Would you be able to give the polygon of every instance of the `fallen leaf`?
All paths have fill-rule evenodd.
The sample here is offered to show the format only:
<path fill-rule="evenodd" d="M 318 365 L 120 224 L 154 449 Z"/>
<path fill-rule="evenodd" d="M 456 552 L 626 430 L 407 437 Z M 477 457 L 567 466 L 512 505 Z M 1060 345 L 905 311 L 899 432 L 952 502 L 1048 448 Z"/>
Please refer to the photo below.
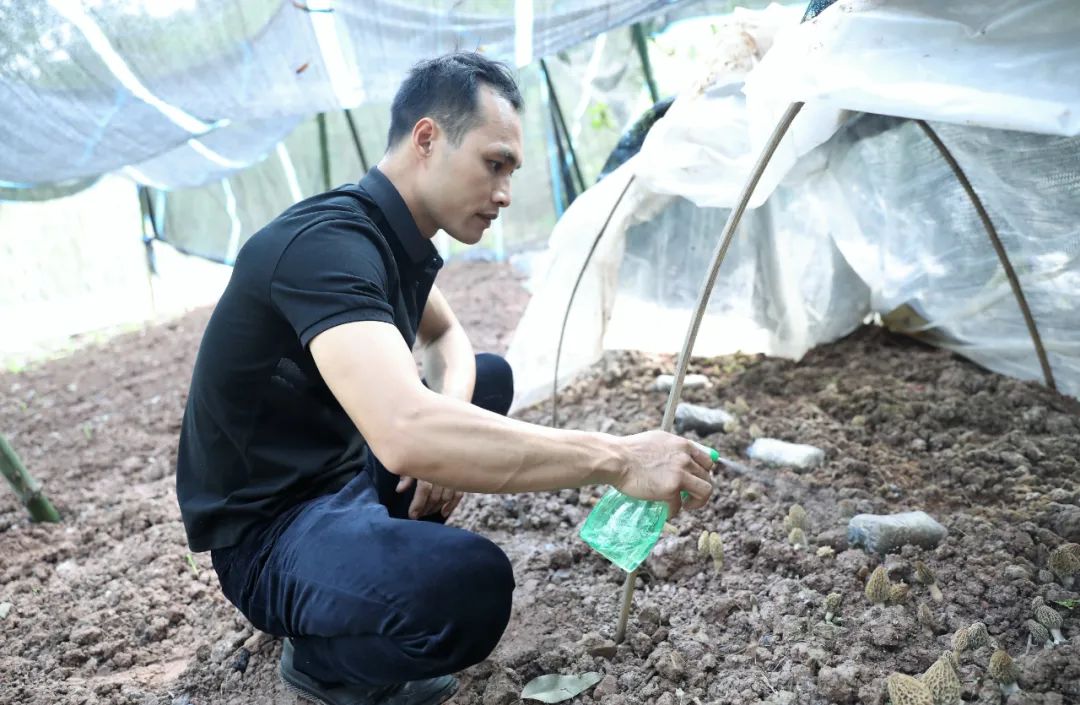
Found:
<path fill-rule="evenodd" d="M 602 676 L 599 672 L 589 672 L 584 674 L 567 676 L 554 674 L 549 674 L 538 676 L 525 685 L 520 698 L 537 700 L 546 703 L 555 703 L 564 701 L 574 697 L 595 685 L 601 680 Z"/>

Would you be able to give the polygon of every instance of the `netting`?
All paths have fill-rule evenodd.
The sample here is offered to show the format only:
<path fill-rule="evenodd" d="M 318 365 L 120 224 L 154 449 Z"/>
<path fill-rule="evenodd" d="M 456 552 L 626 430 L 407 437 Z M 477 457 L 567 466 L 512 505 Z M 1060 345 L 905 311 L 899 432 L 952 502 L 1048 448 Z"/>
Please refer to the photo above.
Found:
<path fill-rule="evenodd" d="M 296 2 L 277 0 L 184 0 L 175 4 L 125 0 L 53 0 L 49 3 L 0 5 L 0 199 L 37 200 L 79 190 L 101 174 L 118 169 L 137 182 L 170 194 L 153 200 L 165 215 L 157 223 L 162 238 L 189 252 L 224 262 L 258 226 L 298 199 L 326 188 L 324 161 L 330 161 L 331 186 L 357 179 L 363 169 L 342 112 L 349 107 L 370 165 L 384 150 L 389 102 L 406 70 L 419 59 L 458 49 L 474 49 L 518 67 L 525 99 L 526 168 L 518 177 L 517 201 L 486 246 L 501 257 L 508 246 L 524 247 L 543 239 L 570 198 L 554 177 L 550 98 L 535 58 L 545 56 L 585 180 L 592 182 L 623 128 L 650 104 L 641 63 L 625 25 L 650 18 L 659 27 L 685 15 L 731 10 L 732 1 L 610 0 L 517 2 L 428 0 L 371 0 Z M 326 113 L 328 160 L 321 153 L 313 115 Z M 660 54 L 657 74 L 678 74 Z"/>

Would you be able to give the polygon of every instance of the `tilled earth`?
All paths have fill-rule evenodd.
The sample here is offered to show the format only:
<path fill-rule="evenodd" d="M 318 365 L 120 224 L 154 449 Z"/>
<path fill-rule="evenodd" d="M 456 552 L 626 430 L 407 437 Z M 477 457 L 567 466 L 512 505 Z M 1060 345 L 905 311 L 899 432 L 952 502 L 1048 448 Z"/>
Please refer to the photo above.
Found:
<path fill-rule="evenodd" d="M 694 361 L 691 371 L 709 376 L 710 388 L 685 390 L 683 400 L 726 409 L 738 417 L 736 429 L 700 439 L 752 468 L 755 479 L 720 470 L 714 497 L 706 509 L 678 516 L 641 571 L 626 642 L 611 644 L 624 574 L 586 547 L 575 534 L 603 487 L 530 495 L 469 497 L 452 521 L 494 538 L 513 559 L 518 586 L 511 626 L 492 658 L 464 673 L 457 704 L 514 704 L 524 682 L 542 673 L 602 672 L 602 682 L 574 702 L 611 704 L 883 703 L 885 677 L 892 671 L 918 675 L 939 658 L 957 629 L 981 620 L 995 643 L 1015 657 L 1021 690 L 1006 703 L 1080 703 L 1080 611 L 1058 603 L 1080 598 L 1047 571 L 1047 556 L 1058 544 L 1080 541 L 1080 405 L 1039 386 L 989 373 L 951 355 L 866 327 L 845 339 L 814 350 L 799 363 L 743 356 Z M 173 487 L 175 447 L 192 362 L 208 313 L 204 311 L 0 379 L 0 426 L 65 517 L 60 525 L 30 525 L 6 488 L 0 495 L 0 602 L 12 605 L 0 622 L 0 704 L 149 703 L 166 705 L 297 702 L 276 680 L 279 641 L 254 632 L 219 593 L 208 555 L 188 556 Z M 562 426 L 627 434 L 658 427 L 666 394 L 651 390 L 656 374 L 673 371 L 672 357 L 612 353 L 559 397 Z M 480 349 L 502 351 L 528 296 L 504 266 L 475 264 L 450 266 L 439 281 Z M 846 521 L 857 512 L 888 513 L 923 509 L 947 527 L 948 535 L 934 551 L 910 547 L 882 558 L 846 547 Z M 826 451 L 825 465 L 803 473 L 765 467 L 745 459 L 745 448 L 758 435 L 814 444 Z M 1026 622 L 1034 596 L 1042 596 L 1062 617 L 1069 642 L 1049 650 L 1027 645 Z M 965 702 L 1004 702 L 986 669 L 992 646 L 959 656 Z M 899 604 L 872 607 L 862 593 L 866 578 L 879 563 L 912 590 Z M 794 502 L 808 512 L 807 549 L 789 545 L 782 519 Z M 696 552 L 704 528 L 721 534 L 726 552 L 722 570 Z M 912 574 L 917 559 L 934 570 L 945 599 L 937 603 Z M 827 593 L 844 596 L 837 618 L 826 624 L 821 606 Z M 548 423 L 550 404 L 522 412 L 525 420 Z M 932 620 L 916 615 L 925 603 Z"/>

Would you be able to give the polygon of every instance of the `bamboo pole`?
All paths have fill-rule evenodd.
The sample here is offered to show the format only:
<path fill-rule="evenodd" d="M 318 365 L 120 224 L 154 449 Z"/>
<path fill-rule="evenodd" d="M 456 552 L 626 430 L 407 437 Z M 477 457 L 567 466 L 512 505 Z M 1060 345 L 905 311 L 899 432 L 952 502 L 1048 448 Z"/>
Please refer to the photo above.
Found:
<path fill-rule="evenodd" d="M 981 222 L 1002 267 L 1022 315 L 1033 343 L 1034 349 L 1041 368 L 1046 386 L 1055 391 L 1057 387 L 1044 345 L 1016 272 L 992 221 L 981 200 L 961 167 L 951 152 L 930 125 L 923 120 L 915 121 L 935 146 L 952 171 L 971 202 Z"/>
<path fill-rule="evenodd" d="M 721 265 L 752 194 L 765 169 L 792 122 L 803 106 L 801 102 L 791 103 L 781 118 L 759 157 L 743 188 L 738 201 L 731 210 L 726 224 L 713 255 L 709 270 L 700 290 L 696 307 L 679 356 L 674 377 L 660 430 L 670 432 L 673 426 L 674 414 L 682 389 L 687 368 L 701 322 Z M 625 583 L 619 620 L 615 635 L 615 642 L 620 644 L 625 636 L 626 625 L 631 606 L 637 570 L 628 573 Z"/>
<path fill-rule="evenodd" d="M 21 503 L 27 508 L 33 521 L 40 522 L 60 522 L 59 514 L 41 490 L 40 484 L 29 475 L 18 456 L 5 438 L 0 434 L 0 471 L 8 481 Z"/>
<path fill-rule="evenodd" d="M 653 72 L 648 52 L 647 42 L 644 29 L 641 23 L 635 23 L 631 29 L 632 37 L 641 62 L 644 75 L 651 99 L 654 105 L 659 102 L 660 96 Z"/>
<path fill-rule="evenodd" d="M 328 131 L 326 118 L 326 114 L 321 112 L 316 115 L 317 122 L 319 147 L 321 162 L 321 168 L 324 190 L 330 190 L 332 186 L 330 159 L 328 143 Z"/>

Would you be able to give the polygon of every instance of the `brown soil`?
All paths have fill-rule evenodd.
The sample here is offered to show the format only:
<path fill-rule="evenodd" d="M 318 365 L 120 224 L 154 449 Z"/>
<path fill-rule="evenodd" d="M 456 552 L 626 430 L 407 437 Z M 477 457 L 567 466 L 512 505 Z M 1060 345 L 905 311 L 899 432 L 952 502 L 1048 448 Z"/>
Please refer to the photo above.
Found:
<path fill-rule="evenodd" d="M 692 370 L 709 375 L 713 388 L 683 393 L 687 401 L 725 407 L 739 416 L 739 429 L 703 439 L 729 457 L 740 457 L 755 434 L 819 445 L 828 454 L 825 465 L 803 474 L 757 467 L 773 482 L 752 481 L 726 471 L 708 508 L 675 518 L 676 534 L 663 538 L 641 574 L 626 643 L 604 656 L 614 626 L 623 574 L 585 546 L 575 534 L 601 488 L 532 495 L 470 497 L 453 521 L 490 536 L 508 551 L 519 583 L 511 626 L 490 660 L 464 673 L 457 704 L 515 704 L 521 685 L 540 673 L 601 671 L 605 679 L 576 703 L 625 704 L 882 703 L 884 677 L 891 671 L 919 674 L 948 646 L 953 631 L 978 620 L 1018 662 L 1021 688 L 1007 703 L 1080 703 L 1080 613 L 1052 602 L 1080 598 L 1046 571 L 1047 552 L 1065 541 L 1080 541 L 1080 412 L 1076 403 L 1038 386 L 991 374 L 943 352 L 869 328 L 812 352 L 798 364 L 755 356 L 699 360 Z M 0 624 L 0 704 L 151 703 L 164 705 L 296 702 L 276 681 L 278 641 L 256 633 L 220 595 L 206 554 L 188 557 L 173 488 L 174 449 L 191 367 L 208 311 L 203 311 L 15 374 L 0 375 L 0 426 L 65 517 L 61 525 L 31 525 L 6 489 L 0 492 L 0 601 L 13 605 Z M 655 374 L 671 371 L 672 359 L 623 353 L 610 355 L 562 396 L 560 417 L 568 427 L 629 433 L 657 427 L 666 395 L 649 390 Z M 909 598 L 898 605 L 871 607 L 863 595 L 864 578 L 880 561 L 845 545 L 845 522 L 857 512 L 887 513 L 923 508 L 950 531 L 935 551 L 907 548 L 884 559 L 893 580 L 912 584 Z M 528 296 L 504 266 L 473 264 L 450 266 L 439 281 L 480 350 L 502 350 Z M 1026 651 L 1025 621 L 1034 595 L 1042 595 L 1063 616 L 1068 645 Z M 984 647 L 960 659 L 965 702 L 1002 702 L 985 669 L 991 649 Z M 794 501 L 809 512 L 809 550 L 788 545 L 781 519 Z M 722 571 L 696 554 L 697 535 L 705 528 L 722 534 L 727 557 Z M 934 603 L 911 573 L 918 558 L 935 570 L 945 599 Z M 844 595 L 837 625 L 824 624 L 821 603 L 831 591 Z M 549 406 L 524 411 L 524 419 L 543 423 L 551 416 Z M 915 616 L 925 602 L 937 626 L 925 628 Z M 816 555 L 826 545 L 835 555 Z"/>

